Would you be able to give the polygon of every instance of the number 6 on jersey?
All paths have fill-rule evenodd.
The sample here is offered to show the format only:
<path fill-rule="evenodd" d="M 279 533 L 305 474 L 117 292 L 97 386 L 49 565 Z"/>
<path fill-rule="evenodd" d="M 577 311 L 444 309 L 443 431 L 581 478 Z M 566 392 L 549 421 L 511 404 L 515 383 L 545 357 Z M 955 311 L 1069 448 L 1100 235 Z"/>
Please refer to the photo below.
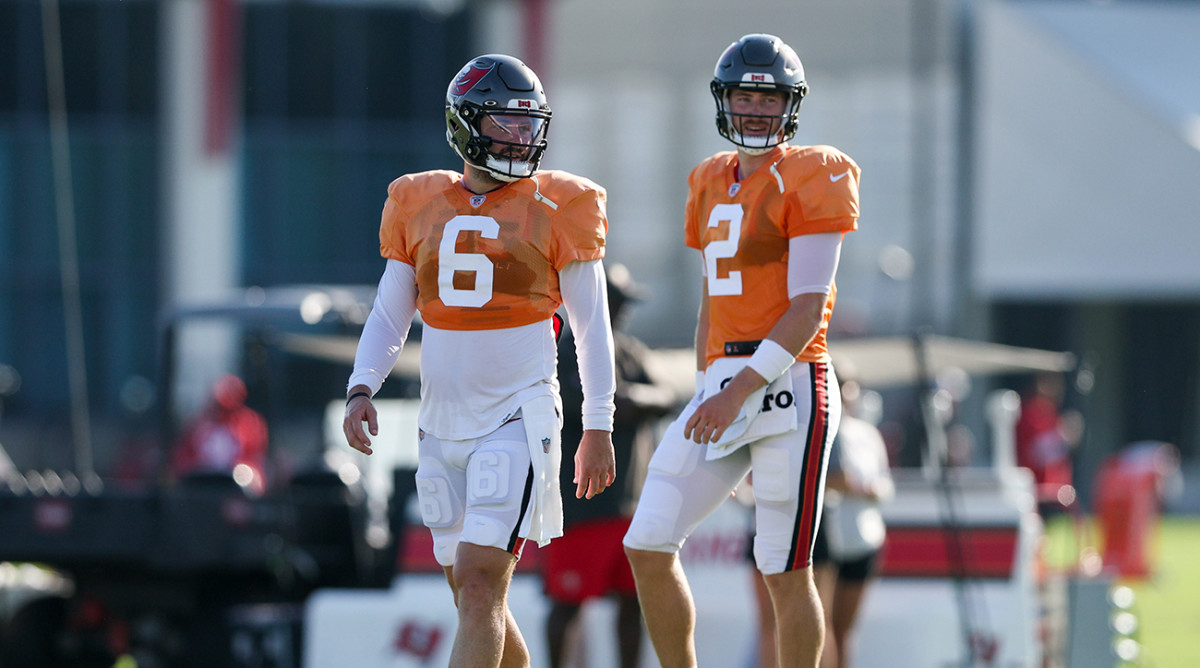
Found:
<path fill-rule="evenodd" d="M 499 230 L 499 224 L 490 217 L 474 215 L 458 215 L 446 223 L 439 247 L 438 274 L 439 297 L 445 305 L 460 307 L 481 307 L 491 300 L 493 295 L 494 264 L 483 253 L 457 253 L 456 247 L 459 236 L 463 231 L 478 231 L 483 238 L 497 239 Z M 470 289 L 454 288 L 455 271 L 469 271 L 475 273 L 474 287 Z"/>

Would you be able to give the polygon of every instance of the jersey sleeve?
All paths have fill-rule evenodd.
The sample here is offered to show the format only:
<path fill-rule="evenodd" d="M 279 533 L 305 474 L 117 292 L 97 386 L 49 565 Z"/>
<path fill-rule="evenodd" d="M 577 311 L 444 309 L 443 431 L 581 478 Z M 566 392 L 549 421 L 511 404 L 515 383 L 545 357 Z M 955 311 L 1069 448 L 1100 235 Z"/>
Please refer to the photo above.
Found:
<path fill-rule="evenodd" d="M 568 202 L 555 216 L 553 227 L 552 261 L 555 269 L 560 270 L 572 261 L 585 261 L 601 259 L 605 256 L 605 244 L 608 225 L 606 210 L 606 190 L 596 186 L 585 189 Z"/>
<path fill-rule="evenodd" d="M 787 216 L 787 236 L 792 237 L 808 234 L 851 231 L 856 229 L 859 215 L 859 186 L 860 168 L 850 157 L 831 147 L 821 147 L 820 152 L 807 163 L 797 188 L 789 192 L 788 207 L 792 214 Z"/>
<path fill-rule="evenodd" d="M 388 196 L 385 201 L 382 214 L 379 234 L 380 240 L 380 253 L 386 259 L 396 260 L 411 265 L 416 264 L 409 252 L 406 237 L 405 223 L 407 216 L 403 209 L 403 204 L 408 190 L 405 186 L 407 182 L 405 178 L 401 177 L 392 182 L 388 189 Z"/>
<path fill-rule="evenodd" d="M 690 248 L 701 249 L 700 229 L 698 221 L 699 195 L 703 182 L 702 165 L 694 167 L 688 178 L 688 193 L 685 208 L 685 245 Z"/>

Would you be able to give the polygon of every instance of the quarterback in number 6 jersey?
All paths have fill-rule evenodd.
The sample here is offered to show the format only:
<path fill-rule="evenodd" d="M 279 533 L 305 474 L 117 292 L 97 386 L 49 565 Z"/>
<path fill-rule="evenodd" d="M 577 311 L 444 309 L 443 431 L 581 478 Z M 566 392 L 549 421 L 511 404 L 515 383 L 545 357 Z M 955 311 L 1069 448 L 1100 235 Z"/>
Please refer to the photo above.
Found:
<path fill-rule="evenodd" d="M 563 305 L 575 336 L 583 389 L 583 434 L 573 462 L 576 497 L 594 498 L 615 481 L 613 429 L 615 366 L 603 264 L 607 226 L 604 190 L 586 179 L 558 171 L 538 171 L 552 113 L 537 75 L 516 57 L 496 54 L 474 58 L 451 80 L 446 97 L 446 139 L 464 162 L 464 172 L 432 171 L 402 176 L 389 186 L 378 236 L 386 264 L 374 305 L 362 331 L 349 384 L 343 429 L 349 446 L 370 455 L 379 420 L 372 399 L 395 364 L 417 310 L 423 319 L 420 362 L 421 378 L 416 489 L 422 520 L 432 533 L 434 557 L 443 568 L 458 608 L 459 620 L 449 666 L 529 666 L 529 652 L 506 602 L 509 583 L 526 539 L 543 545 L 562 534 L 562 500 L 559 485 L 561 408 L 556 373 L 555 311 Z"/>
<path fill-rule="evenodd" d="M 543 171 L 480 196 L 467 190 L 455 172 L 437 171 L 401 177 L 391 184 L 382 217 L 380 236 L 382 256 L 415 267 L 416 303 L 426 329 L 422 342 L 422 428 L 444 438 L 465 439 L 494 430 L 534 395 L 548 393 L 554 374 L 553 334 L 549 320 L 563 302 L 559 272 L 574 262 L 597 261 L 603 257 L 606 226 L 604 190 L 586 179 L 559 171 Z M 593 396 L 584 413 L 603 418 L 609 410 Z M 598 319 L 590 331 L 603 333 Z M 595 341 L 608 346 L 603 336 Z"/>
<path fill-rule="evenodd" d="M 572 261 L 602 259 L 606 234 L 605 191 L 591 181 L 562 171 L 544 170 L 493 193 L 476 195 L 466 190 L 456 172 L 434 171 L 400 177 L 390 185 L 382 219 L 380 235 L 382 256 L 417 266 L 418 306 L 426 323 L 445 329 L 495 329 L 518 326 L 548 319 L 562 301 L 557 284 L 557 271 Z M 471 254 L 486 254 L 495 270 L 478 272 Z"/>

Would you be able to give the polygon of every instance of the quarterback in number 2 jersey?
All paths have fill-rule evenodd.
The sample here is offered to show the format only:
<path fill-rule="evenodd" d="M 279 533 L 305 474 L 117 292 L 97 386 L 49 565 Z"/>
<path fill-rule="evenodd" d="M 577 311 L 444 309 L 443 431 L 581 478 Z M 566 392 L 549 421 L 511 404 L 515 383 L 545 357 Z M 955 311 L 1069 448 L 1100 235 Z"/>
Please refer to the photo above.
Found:
<path fill-rule="evenodd" d="M 772 629 L 761 628 L 761 662 L 785 668 L 817 668 L 824 644 L 823 614 L 811 566 L 814 541 L 821 514 L 827 456 L 842 413 L 836 378 L 825 337 L 836 298 L 835 279 L 845 232 L 857 229 L 859 168 L 847 155 L 830 146 L 790 146 L 799 124 L 798 113 L 809 86 L 797 52 L 776 35 L 751 32 L 729 45 L 718 59 L 708 86 L 715 102 L 717 132 L 738 148 L 706 159 L 691 171 L 685 214 L 685 244 L 701 252 L 703 283 L 696 332 L 697 393 L 665 432 L 651 459 L 635 515 L 623 541 L 637 582 L 645 622 L 662 666 L 706 665 L 696 654 L 694 603 L 678 556 L 691 532 L 751 474 L 755 511 L 754 562 L 763 577 L 759 607 L 774 610 Z"/>
<path fill-rule="evenodd" d="M 767 165 L 741 181 L 737 180 L 737 152 L 718 152 L 694 168 L 689 177 L 689 197 L 686 209 L 686 245 L 702 250 L 709 289 L 710 324 L 705 349 L 707 364 L 724 355 L 726 342 L 763 340 L 790 305 L 787 290 L 789 239 L 802 235 L 857 230 L 859 167 L 849 156 L 830 146 L 783 146 L 773 148 Z M 825 337 L 837 294 L 833 287 L 826 303 L 819 332 L 796 359 L 803 362 L 824 362 L 829 360 Z"/>

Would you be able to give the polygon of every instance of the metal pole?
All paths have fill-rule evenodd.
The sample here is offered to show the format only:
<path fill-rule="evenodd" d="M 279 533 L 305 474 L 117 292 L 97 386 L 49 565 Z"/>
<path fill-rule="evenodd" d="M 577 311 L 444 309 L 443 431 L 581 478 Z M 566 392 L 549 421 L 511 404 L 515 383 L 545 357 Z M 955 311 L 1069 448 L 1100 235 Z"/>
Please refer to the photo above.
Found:
<path fill-rule="evenodd" d="M 56 206 L 65 331 L 67 348 L 68 379 L 76 475 L 87 481 L 94 473 L 89 406 L 76 229 L 70 159 L 70 147 L 66 105 L 59 7 L 57 0 L 43 0 L 42 5 L 44 51 Z"/>

